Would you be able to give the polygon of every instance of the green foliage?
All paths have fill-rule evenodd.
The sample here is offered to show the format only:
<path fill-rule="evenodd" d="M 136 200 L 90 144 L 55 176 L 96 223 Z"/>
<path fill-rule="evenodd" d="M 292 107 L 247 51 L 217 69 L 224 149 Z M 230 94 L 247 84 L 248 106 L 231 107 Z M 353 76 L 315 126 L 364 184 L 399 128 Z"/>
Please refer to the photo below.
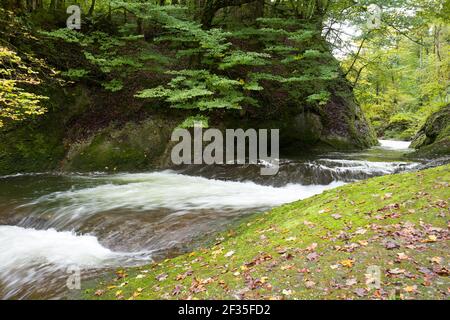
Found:
<path fill-rule="evenodd" d="M 320 93 L 314 94 L 311 95 L 307 97 L 307 101 L 310 103 L 316 103 L 320 106 L 326 105 L 329 100 L 331 95 L 330 93 L 325 91 L 321 91 Z"/>
<path fill-rule="evenodd" d="M 64 72 L 61 72 L 61 75 L 65 77 L 67 77 L 73 80 L 78 80 L 88 75 L 89 73 L 89 71 L 84 69 L 72 69 L 72 68 Z"/>
<path fill-rule="evenodd" d="M 191 116 L 185 119 L 178 127 L 179 128 L 191 128 L 195 126 L 193 125 L 198 125 L 202 127 L 203 128 L 208 128 L 209 126 L 209 118 L 203 115 L 194 115 L 196 116 Z"/>
<path fill-rule="evenodd" d="M 249 99 L 243 94 L 244 90 L 259 90 L 254 86 L 246 86 L 245 81 L 232 80 L 226 77 L 213 74 L 206 70 L 182 70 L 178 71 L 169 71 L 168 74 L 174 76 L 167 85 L 143 90 L 135 96 L 139 98 L 164 98 L 172 107 L 186 109 L 196 109 L 205 110 L 217 108 L 240 108 L 240 103 Z"/>
<path fill-rule="evenodd" d="M 388 5 L 399 10 L 408 8 L 411 14 L 406 17 L 394 13 L 394 10 L 384 12 L 381 28 L 364 34 L 355 41 L 355 47 L 363 46 L 358 56 L 356 52 L 344 58 L 343 68 L 348 71 L 347 78 L 355 84 L 355 94 L 363 109 L 379 134 L 390 138 L 409 139 L 420 126 L 429 114 L 448 102 L 449 97 L 450 49 L 449 43 L 450 37 L 448 19 L 442 19 L 442 8 L 437 1 L 426 1 L 410 2 L 400 1 L 396 3 L 389 1 Z"/>
<path fill-rule="evenodd" d="M 117 79 L 110 80 L 112 81 L 102 83 L 102 86 L 107 90 L 114 92 L 122 90 L 123 86 L 123 82 L 122 81 Z"/>

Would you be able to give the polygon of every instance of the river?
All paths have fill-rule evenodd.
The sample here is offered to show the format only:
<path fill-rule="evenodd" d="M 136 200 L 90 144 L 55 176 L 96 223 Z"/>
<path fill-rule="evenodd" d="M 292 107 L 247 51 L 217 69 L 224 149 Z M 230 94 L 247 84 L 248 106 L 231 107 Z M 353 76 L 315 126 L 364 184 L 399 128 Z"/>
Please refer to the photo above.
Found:
<path fill-rule="evenodd" d="M 0 299 L 27 299 L 64 298 L 70 295 L 66 283 L 70 270 L 80 268 L 83 281 L 121 266 L 136 266 L 183 253 L 211 238 L 211 235 L 248 215 L 279 205 L 308 197 L 350 182 L 377 176 L 412 170 L 420 163 L 406 161 L 402 156 L 409 151 L 407 142 L 380 140 L 381 145 L 361 152 L 345 153 L 330 153 L 299 158 L 281 159 L 279 173 L 275 176 L 260 176 L 260 166 L 252 165 L 193 166 L 153 172 L 108 174 L 99 172 L 78 174 L 54 173 L 18 174 L 0 177 Z"/>

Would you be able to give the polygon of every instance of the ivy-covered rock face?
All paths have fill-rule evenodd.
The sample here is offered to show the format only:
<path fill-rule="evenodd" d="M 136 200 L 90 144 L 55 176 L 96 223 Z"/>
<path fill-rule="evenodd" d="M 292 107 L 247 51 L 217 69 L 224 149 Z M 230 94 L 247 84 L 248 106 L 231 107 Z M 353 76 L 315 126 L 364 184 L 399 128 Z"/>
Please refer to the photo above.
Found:
<path fill-rule="evenodd" d="M 450 105 L 447 105 L 431 115 L 427 120 L 423 127 L 421 128 L 412 141 L 411 146 L 417 150 L 413 155 L 425 157 L 432 157 L 444 155 L 448 155 L 450 152 Z"/>

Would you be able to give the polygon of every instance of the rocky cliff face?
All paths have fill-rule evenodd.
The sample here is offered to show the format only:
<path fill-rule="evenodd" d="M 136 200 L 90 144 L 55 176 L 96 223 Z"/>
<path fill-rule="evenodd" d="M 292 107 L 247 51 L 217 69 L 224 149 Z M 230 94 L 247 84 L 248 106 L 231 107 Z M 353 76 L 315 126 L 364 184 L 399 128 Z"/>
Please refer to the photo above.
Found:
<path fill-rule="evenodd" d="M 168 112 L 147 112 L 153 109 L 142 103 L 138 105 L 121 98 L 104 96 L 95 90 L 79 86 L 62 90 L 54 90 L 50 95 L 51 111 L 43 117 L 0 132 L 0 175 L 18 172 L 31 172 L 55 170 L 72 171 L 122 171 L 145 170 L 170 166 L 170 137 L 174 128 L 181 123 L 186 115 L 175 110 Z M 298 108 L 265 116 L 262 109 L 256 117 L 245 114 L 224 112 L 211 117 L 210 126 L 221 129 L 232 128 L 255 128 L 280 129 L 280 142 L 282 153 L 286 150 L 291 154 L 303 155 L 314 149 L 338 150 L 361 149 L 376 144 L 376 138 L 355 101 L 349 88 L 345 90 L 341 88 L 333 95 L 328 104 L 323 107 L 322 113 Z"/>
<path fill-rule="evenodd" d="M 412 156 L 431 157 L 437 157 L 450 154 L 450 105 L 448 105 L 431 115 L 423 126 L 415 136 L 410 146 L 418 150 Z"/>

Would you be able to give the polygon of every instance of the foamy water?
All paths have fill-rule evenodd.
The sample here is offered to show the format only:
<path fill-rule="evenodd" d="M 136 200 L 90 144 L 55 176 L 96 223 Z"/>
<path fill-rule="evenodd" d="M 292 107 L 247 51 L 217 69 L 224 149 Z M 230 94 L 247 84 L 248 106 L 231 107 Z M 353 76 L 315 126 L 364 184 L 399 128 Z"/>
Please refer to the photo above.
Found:
<path fill-rule="evenodd" d="M 33 263 L 44 264 L 49 263 L 63 266 L 66 265 L 76 264 L 82 267 L 93 267 L 101 264 L 109 259 L 117 258 L 119 255 L 104 247 L 100 244 L 95 236 L 87 235 L 77 235 L 73 232 L 67 231 L 57 231 L 53 229 L 43 230 L 38 230 L 31 228 L 24 228 L 16 226 L 0 226 L 0 272 L 4 272 L 12 269 L 25 263 Z"/>
<path fill-rule="evenodd" d="M 149 262 L 157 250 L 170 250 L 174 247 L 181 247 L 198 236 L 222 227 L 246 213 L 254 212 L 313 196 L 326 190 L 341 186 L 344 182 L 414 169 L 419 164 L 397 161 L 374 162 L 361 160 L 323 158 L 308 162 L 288 164 L 281 168 L 278 177 L 273 177 L 274 186 L 279 179 L 288 181 L 278 187 L 260 184 L 250 181 L 228 181 L 177 173 L 172 171 L 141 173 L 71 175 L 50 175 L 53 180 L 46 185 L 47 174 L 20 174 L 1 177 L 0 183 L 26 183 L 32 181 L 43 184 L 53 191 L 41 192 L 41 196 L 29 195 L 3 212 L 3 216 L 12 219 L 14 225 L 0 225 L 0 298 L 56 297 L 62 294 L 67 276 L 66 271 L 69 266 L 74 265 L 82 269 L 102 270 L 127 265 L 136 265 Z M 381 140 L 378 149 L 400 151 L 408 150 L 409 142 Z M 302 185 L 306 180 L 317 184 Z M 293 164 L 294 170 L 288 170 Z"/>
<path fill-rule="evenodd" d="M 312 196 L 328 189 L 343 185 L 343 182 L 335 182 L 328 185 L 313 185 L 307 186 L 291 184 L 281 188 L 259 185 L 252 182 L 244 182 L 224 181 L 184 175 L 168 171 L 162 172 L 130 174 L 122 174 L 93 178 L 99 180 L 103 180 L 107 183 L 94 187 L 53 193 L 40 198 L 26 205 L 44 205 L 53 207 L 49 211 L 55 212 L 59 214 L 67 214 L 77 218 L 84 215 L 89 215 L 121 208 L 126 208 L 141 211 L 147 211 L 162 208 L 174 210 L 225 209 L 242 209 L 268 207 L 290 202 Z M 54 203 L 58 208 L 53 208 Z"/>
<path fill-rule="evenodd" d="M 381 148 L 392 150 L 408 150 L 410 146 L 411 142 L 410 141 L 406 141 L 386 140 L 379 140 L 379 141 Z"/>

